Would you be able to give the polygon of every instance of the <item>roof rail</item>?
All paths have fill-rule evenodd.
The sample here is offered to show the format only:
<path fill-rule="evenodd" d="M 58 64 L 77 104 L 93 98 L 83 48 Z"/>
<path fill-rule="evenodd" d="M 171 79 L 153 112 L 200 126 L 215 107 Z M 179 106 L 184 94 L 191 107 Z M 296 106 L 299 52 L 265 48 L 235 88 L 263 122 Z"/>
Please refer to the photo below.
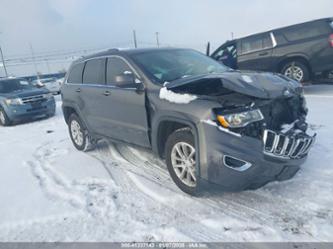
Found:
<path fill-rule="evenodd" d="M 106 51 L 110 52 L 119 52 L 119 49 L 117 48 L 113 48 Z"/>

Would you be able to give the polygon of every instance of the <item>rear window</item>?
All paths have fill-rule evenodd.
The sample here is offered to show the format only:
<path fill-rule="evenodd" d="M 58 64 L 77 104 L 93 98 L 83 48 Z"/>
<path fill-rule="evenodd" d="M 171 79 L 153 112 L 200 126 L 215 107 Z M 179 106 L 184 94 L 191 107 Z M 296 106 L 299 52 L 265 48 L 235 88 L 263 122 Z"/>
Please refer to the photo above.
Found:
<path fill-rule="evenodd" d="M 246 53 L 257 51 L 265 49 L 270 48 L 274 45 L 272 45 L 272 41 L 269 33 L 265 34 L 254 36 L 249 37 L 242 40 L 242 46 L 241 44 L 243 54 Z"/>
<path fill-rule="evenodd" d="M 67 83 L 82 83 L 82 78 L 83 68 L 84 64 L 82 63 L 78 64 L 77 64 L 72 67 L 67 80 Z"/>
<path fill-rule="evenodd" d="M 297 25 L 286 29 L 283 32 L 285 36 L 288 41 L 294 41 L 311 38 L 312 37 L 317 37 L 319 36 L 328 34 L 330 32 L 328 28 L 327 23 L 321 22 L 313 22 L 315 23 L 310 23 Z"/>
<path fill-rule="evenodd" d="M 330 25 L 333 30 L 333 21 L 332 22 L 331 20 Z"/>
<path fill-rule="evenodd" d="M 83 83 L 90 84 L 105 84 L 105 65 L 106 59 L 102 58 L 104 59 L 94 59 L 87 61 L 84 69 L 83 78 Z"/>

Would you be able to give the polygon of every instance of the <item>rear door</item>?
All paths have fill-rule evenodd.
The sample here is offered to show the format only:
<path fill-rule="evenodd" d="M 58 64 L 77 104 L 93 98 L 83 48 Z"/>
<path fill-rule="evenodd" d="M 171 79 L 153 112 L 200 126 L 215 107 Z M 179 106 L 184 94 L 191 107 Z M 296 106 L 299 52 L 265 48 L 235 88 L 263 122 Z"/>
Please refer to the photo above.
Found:
<path fill-rule="evenodd" d="M 78 102 L 83 116 L 86 121 L 88 126 L 92 132 L 100 134 L 104 134 L 105 130 L 102 129 L 105 127 L 106 120 L 108 117 L 103 116 L 102 107 L 103 109 L 103 104 L 101 103 L 101 99 L 105 90 L 105 76 L 106 58 L 97 58 L 88 60 L 85 64 L 83 74 L 83 83 L 80 89 L 80 93 L 79 94 L 80 98 Z"/>
<path fill-rule="evenodd" d="M 148 134 L 148 126 L 145 102 L 145 91 L 138 91 L 133 82 L 123 82 L 120 84 L 117 80 L 122 74 L 132 74 L 138 78 L 137 74 L 127 61 L 123 58 L 118 56 L 112 56 L 107 59 L 106 69 L 107 67 L 106 76 L 106 86 L 104 94 L 99 98 L 100 108 L 99 113 L 105 120 L 103 129 L 106 135 L 112 138 L 124 141 L 130 143 L 146 147 L 150 147 L 150 144 Z"/>
<path fill-rule="evenodd" d="M 273 71 L 272 66 L 272 60 L 271 62 L 272 57 L 273 45 L 272 35 L 269 32 L 261 34 L 252 36 L 240 40 L 240 48 L 238 52 L 238 69 L 248 70 L 271 71 Z"/>

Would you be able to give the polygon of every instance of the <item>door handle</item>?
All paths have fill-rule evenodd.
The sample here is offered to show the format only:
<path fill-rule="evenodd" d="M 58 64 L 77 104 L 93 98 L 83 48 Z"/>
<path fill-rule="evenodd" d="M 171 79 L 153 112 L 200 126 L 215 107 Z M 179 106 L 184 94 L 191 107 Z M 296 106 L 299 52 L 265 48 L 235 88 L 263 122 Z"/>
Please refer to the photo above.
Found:
<path fill-rule="evenodd" d="M 78 88 L 77 87 L 76 92 L 80 93 L 82 91 L 80 90 L 82 89 Z"/>
<path fill-rule="evenodd" d="M 103 93 L 105 96 L 109 96 L 111 93 L 111 92 L 107 90 Z"/>
<path fill-rule="evenodd" d="M 263 56 L 268 55 L 268 52 L 263 52 L 258 54 L 260 55 L 258 56 Z"/>

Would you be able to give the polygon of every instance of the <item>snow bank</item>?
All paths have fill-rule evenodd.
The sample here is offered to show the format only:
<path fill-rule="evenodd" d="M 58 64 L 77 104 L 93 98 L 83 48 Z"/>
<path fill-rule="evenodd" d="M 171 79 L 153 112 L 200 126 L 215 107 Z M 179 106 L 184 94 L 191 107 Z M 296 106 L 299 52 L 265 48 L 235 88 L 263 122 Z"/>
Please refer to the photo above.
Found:
<path fill-rule="evenodd" d="M 162 87 L 164 88 L 161 88 L 160 93 L 159 95 L 160 99 L 164 99 L 170 102 L 180 104 L 187 104 L 196 99 L 197 99 L 197 96 L 189 94 L 182 94 L 176 93 L 170 90 L 169 91 L 166 87 Z"/>

